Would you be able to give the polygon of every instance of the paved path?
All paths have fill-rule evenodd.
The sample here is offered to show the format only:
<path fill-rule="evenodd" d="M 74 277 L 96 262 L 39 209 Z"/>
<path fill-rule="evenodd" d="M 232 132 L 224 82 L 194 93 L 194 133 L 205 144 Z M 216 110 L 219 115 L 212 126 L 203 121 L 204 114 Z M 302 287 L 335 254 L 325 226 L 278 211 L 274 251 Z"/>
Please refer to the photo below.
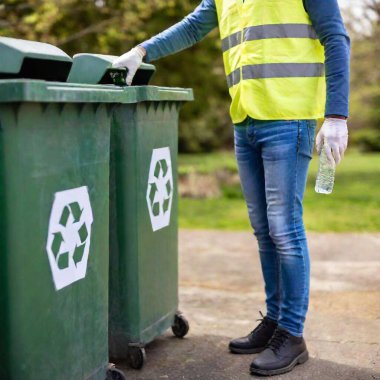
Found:
<path fill-rule="evenodd" d="M 261 276 L 256 245 L 252 235 L 245 232 L 195 231 L 183 230 L 180 234 L 180 286 L 181 308 L 191 322 L 191 330 L 187 338 L 180 340 L 167 333 L 147 347 L 147 362 L 143 370 L 137 371 L 129 369 L 121 363 L 129 380 L 147 379 L 192 380 L 236 380 L 253 379 L 247 372 L 253 356 L 238 356 L 229 354 L 226 349 L 229 339 L 249 332 L 254 326 L 260 310 L 265 310 Z M 305 365 L 297 367 L 292 373 L 276 377 L 278 379 L 367 380 L 380 379 L 380 234 L 308 234 L 312 260 L 311 299 L 305 334 L 311 358 Z"/>

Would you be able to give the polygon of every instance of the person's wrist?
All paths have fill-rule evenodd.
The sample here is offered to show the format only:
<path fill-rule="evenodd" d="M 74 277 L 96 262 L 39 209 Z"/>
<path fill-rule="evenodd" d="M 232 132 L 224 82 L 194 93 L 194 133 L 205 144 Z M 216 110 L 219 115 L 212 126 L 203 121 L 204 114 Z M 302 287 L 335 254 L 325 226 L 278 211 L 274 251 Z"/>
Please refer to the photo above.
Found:
<path fill-rule="evenodd" d="M 147 53 L 145 48 L 143 47 L 144 46 L 138 45 L 134 48 L 135 50 L 138 54 L 139 54 L 142 59 L 146 56 Z"/>
<path fill-rule="evenodd" d="M 326 117 L 324 118 L 329 119 L 336 119 L 347 120 L 347 117 L 346 116 L 338 115 L 326 115 Z"/>

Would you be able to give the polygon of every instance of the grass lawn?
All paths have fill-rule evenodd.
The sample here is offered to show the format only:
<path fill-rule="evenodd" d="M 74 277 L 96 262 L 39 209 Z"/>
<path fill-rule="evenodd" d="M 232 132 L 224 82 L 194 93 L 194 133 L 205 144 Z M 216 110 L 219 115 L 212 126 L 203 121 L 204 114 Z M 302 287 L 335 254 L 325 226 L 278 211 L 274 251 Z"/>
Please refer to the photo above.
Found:
<path fill-rule="evenodd" d="M 362 154 L 353 150 L 347 152 L 343 162 L 337 167 L 336 180 L 333 194 L 329 195 L 315 194 L 314 187 L 318 161 L 318 157 L 314 156 L 311 165 L 304 203 L 305 207 L 304 214 L 307 229 L 313 231 L 380 231 L 380 154 Z M 225 188 L 222 197 L 210 199 L 193 199 L 185 198 L 180 200 L 180 228 L 201 228 L 239 230 L 249 229 L 246 207 L 239 188 Z M 211 173 L 224 167 L 233 172 L 237 171 L 235 160 L 232 152 L 220 152 L 203 155 L 179 155 L 179 172 L 183 174 L 192 170 L 204 174 Z"/>

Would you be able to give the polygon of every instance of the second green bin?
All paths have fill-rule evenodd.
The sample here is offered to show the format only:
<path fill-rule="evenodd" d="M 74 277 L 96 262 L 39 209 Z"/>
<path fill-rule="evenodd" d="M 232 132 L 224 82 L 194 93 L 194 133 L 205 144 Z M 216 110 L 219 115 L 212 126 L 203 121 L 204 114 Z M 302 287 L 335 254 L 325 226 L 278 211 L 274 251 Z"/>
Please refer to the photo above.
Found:
<path fill-rule="evenodd" d="M 193 100 L 192 89 L 168 88 L 152 86 L 133 86 L 125 89 L 125 98 L 113 110 L 111 130 L 110 185 L 110 316 L 109 326 L 110 346 L 110 356 L 115 359 L 128 357 L 133 368 L 141 368 L 145 357 L 144 346 L 170 327 L 177 336 L 184 336 L 188 330 L 187 322 L 178 311 L 178 217 L 177 174 L 178 120 L 179 110 L 183 102 Z M 97 66 L 97 77 L 88 78 L 89 83 L 97 83 L 107 77 L 110 72 L 109 64 L 115 57 L 81 54 L 75 57 L 70 81 L 82 80 L 83 76 L 74 74 L 81 72 L 86 65 Z M 133 84 L 147 84 L 154 70 L 153 66 L 144 64 Z"/>

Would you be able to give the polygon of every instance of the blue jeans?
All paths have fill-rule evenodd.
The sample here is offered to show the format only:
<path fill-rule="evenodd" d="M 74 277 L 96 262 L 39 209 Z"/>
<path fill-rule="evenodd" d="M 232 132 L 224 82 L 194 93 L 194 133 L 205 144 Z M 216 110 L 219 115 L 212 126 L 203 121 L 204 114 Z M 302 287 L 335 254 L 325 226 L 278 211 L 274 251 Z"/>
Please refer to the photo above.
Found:
<path fill-rule="evenodd" d="M 262 271 L 265 284 L 267 315 L 270 319 L 278 321 L 279 326 L 289 331 L 292 335 L 302 336 L 309 300 L 310 265 L 309 254 L 303 220 L 303 197 L 305 189 L 309 164 L 312 156 L 316 124 L 316 120 L 261 121 L 247 118 L 244 122 L 234 126 L 235 150 L 243 192 L 247 204 L 250 221 L 258 242 Z"/>

